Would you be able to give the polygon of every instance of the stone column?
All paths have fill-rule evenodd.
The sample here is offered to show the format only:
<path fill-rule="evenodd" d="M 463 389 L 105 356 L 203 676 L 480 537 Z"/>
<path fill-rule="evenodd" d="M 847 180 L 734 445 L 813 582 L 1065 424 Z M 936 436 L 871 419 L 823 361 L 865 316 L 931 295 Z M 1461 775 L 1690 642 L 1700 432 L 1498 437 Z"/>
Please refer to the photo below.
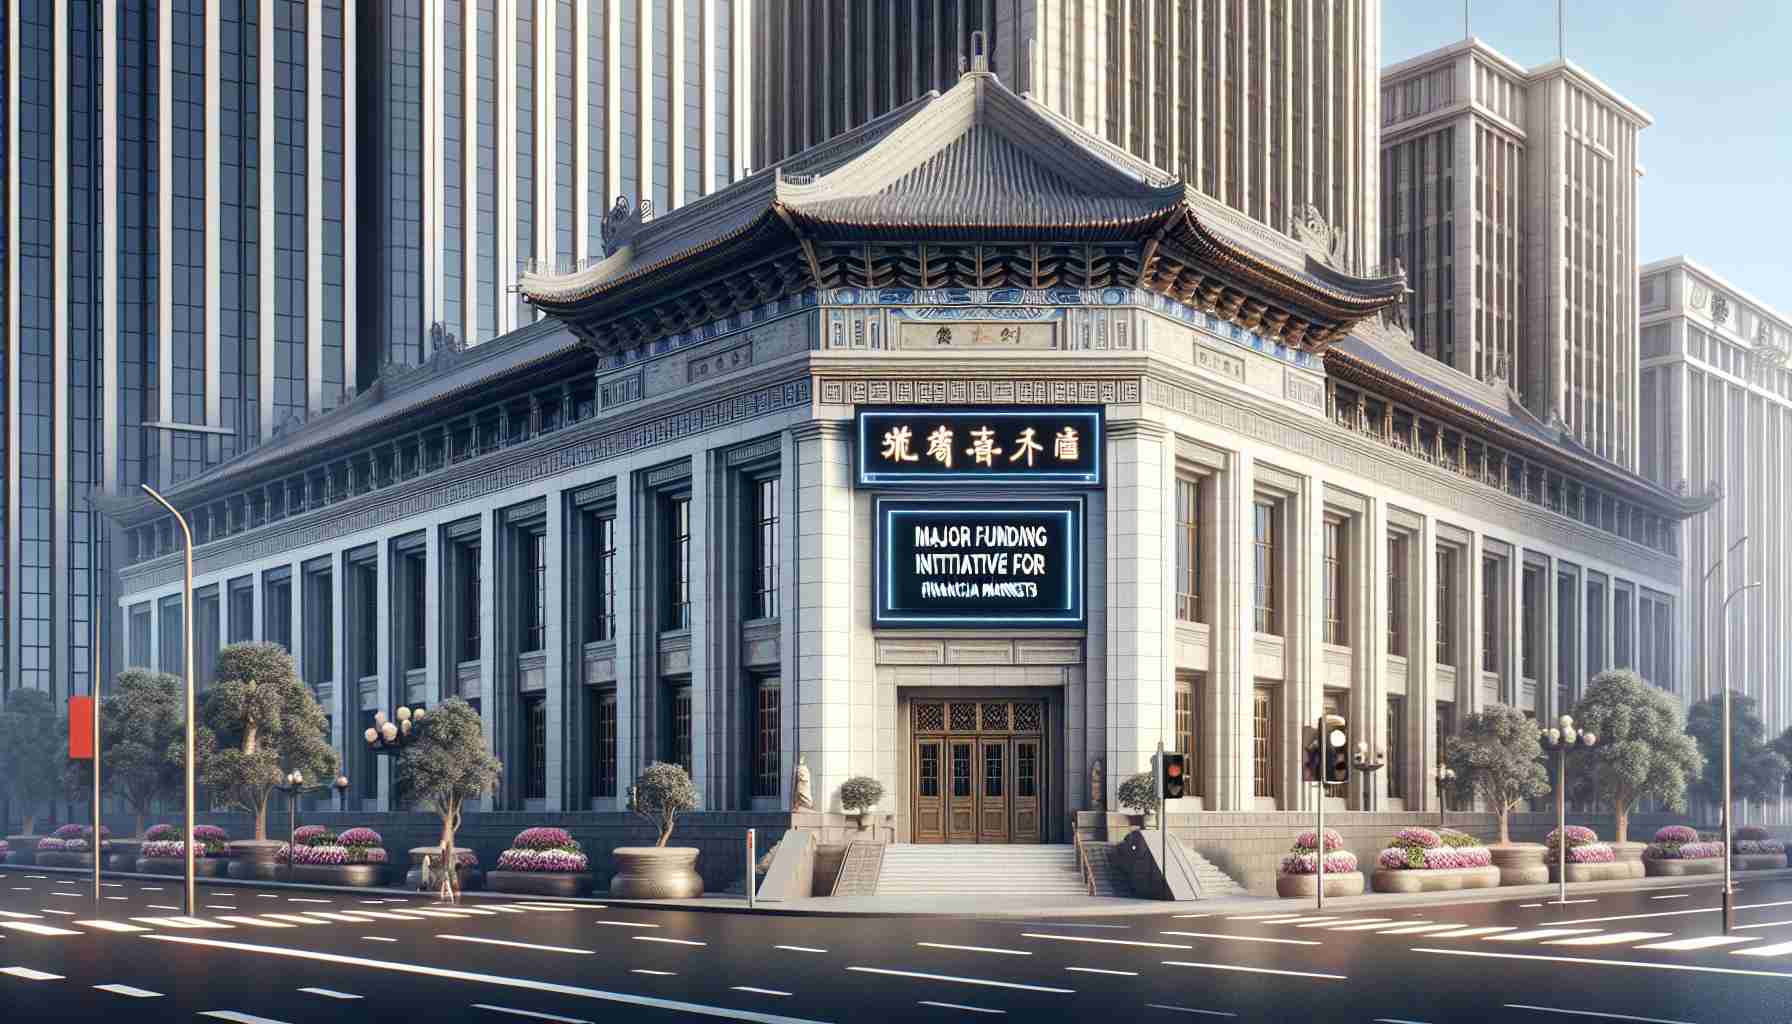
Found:
<path fill-rule="evenodd" d="M 495 691 L 498 619 L 494 612 L 496 592 L 496 546 L 498 539 L 498 510 L 487 508 L 478 514 L 480 523 L 479 562 L 479 607 L 474 610 L 480 621 L 479 699 L 483 733 L 488 750 L 496 750 L 498 701 Z M 485 798 L 485 808 L 501 807 L 502 782 L 499 789 Z"/>
<path fill-rule="evenodd" d="M 1395 745 L 1408 752 L 1405 767 L 1390 761 L 1382 771 L 1368 775 L 1369 807 L 1379 810 L 1385 809 L 1391 774 L 1410 767 L 1413 746 L 1409 741 L 1411 708 L 1408 704 L 1408 735 L 1388 736 L 1387 710 L 1390 690 L 1386 676 L 1388 655 L 1389 565 L 1387 507 L 1382 500 L 1370 500 L 1359 522 L 1351 559 L 1353 582 L 1349 625 L 1355 652 L 1356 673 L 1353 682 L 1362 693 L 1358 714 L 1366 728 L 1355 732 L 1375 749 L 1390 750 Z"/>
<path fill-rule="evenodd" d="M 791 431 L 796 449 L 793 479 L 798 496 L 797 607 L 793 609 L 797 645 L 796 672 L 791 684 L 799 719 L 796 752 L 806 755 L 818 811 L 834 807 L 836 791 L 850 774 L 851 738 L 851 647 L 848 634 L 852 627 L 853 581 L 853 512 L 849 423 L 828 421 L 802 423 Z"/>
<path fill-rule="evenodd" d="M 1112 786 L 1137 772 L 1149 770 L 1158 741 L 1169 739 L 1164 720 L 1171 673 L 1168 654 L 1164 600 L 1166 542 L 1172 512 L 1165 491 L 1166 470 L 1172 463 L 1170 435 L 1158 424 L 1140 421 L 1109 424 L 1106 551 L 1109 570 L 1106 588 L 1107 622 L 1107 773 Z"/>
<path fill-rule="evenodd" d="M 1206 725 L 1207 740 L 1215 751 L 1209 792 L 1214 810 L 1248 811 L 1254 809 L 1253 734 L 1254 642 L 1253 611 L 1253 459 L 1247 451 L 1229 453 L 1227 467 L 1216 479 L 1213 605 L 1211 614 L 1212 662 L 1209 684 L 1214 691 L 1212 720 Z"/>
<path fill-rule="evenodd" d="M 638 749 L 634 724 L 638 702 L 635 695 L 642 673 L 637 667 L 637 654 L 648 641 L 642 626 L 640 583 L 644 574 L 643 562 L 649 555 L 638 542 L 640 531 L 636 524 L 635 475 L 625 471 L 616 478 L 614 527 L 618 550 L 615 569 L 615 656 L 617 743 L 617 808 L 625 807 L 628 789 L 638 774 Z"/>
<path fill-rule="evenodd" d="M 1304 783 L 1301 771 L 1301 749 L 1323 710 L 1326 673 L 1323 640 L 1325 607 L 1323 555 L 1324 535 L 1325 482 L 1309 477 L 1301 492 L 1284 500 L 1283 573 L 1283 622 L 1286 706 L 1275 767 L 1285 781 L 1282 809 L 1312 809 L 1318 788 Z M 1365 732 L 1352 705 L 1355 692 L 1346 695 L 1340 706 L 1352 743 Z M 1345 810 L 1355 783 L 1346 787 L 1327 787 L 1328 810 Z"/>
<path fill-rule="evenodd" d="M 711 506 L 713 472 L 710 451 L 701 451 L 691 455 L 690 498 L 690 651 L 692 778 L 698 790 L 699 808 L 711 810 L 726 806 L 726 788 L 711 785 L 711 761 L 721 753 L 711 749 L 710 725 L 712 712 L 719 712 L 711 698 L 711 689 L 722 682 L 711 679 L 709 646 L 713 624 L 708 570 L 713 561 L 724 558 L 729 546 L 722 542 L 722 531 L 726 529 L 726 517 L 719 522 Z"/>
<path fill-rule="evenodd" d="M 1417 718 L 1417 728 L 1408 731 L 1416 740 L 1419 799 L 1408 798 L 1408 809 L 1436 810 L 1437 795 L 1434 779 L 1442 754 L 1441 740 L 1436 731 L 1436 704 L 1443 695 L 1437 685 L 1437 603 L 1438 577 L 1435 520 L 1428 516 L 1421 520 L 1419 529 L 1408 542 L 1418 548 L 1409 561 L 1409 587 L 1419 588 L 1409 603 L 1407 707 L 1409 718 Z"/>
<path fill-rule="evenodd" d="M 545 762 L 546 780 L 545 811 L 554 812 L 570 809 L 570 791 L 575 785 L 565 770 L 568 757 L 566 738 L 569 703 L 566 692 L 567 632 L 565 612 L 566 497 L 558 491 L 550 491 L 546 497 L 545 551 L 547 571 L 544 648 L 544 671 L 547 731 Z M 532 430 L 535 425 L 532 400 Z"/>

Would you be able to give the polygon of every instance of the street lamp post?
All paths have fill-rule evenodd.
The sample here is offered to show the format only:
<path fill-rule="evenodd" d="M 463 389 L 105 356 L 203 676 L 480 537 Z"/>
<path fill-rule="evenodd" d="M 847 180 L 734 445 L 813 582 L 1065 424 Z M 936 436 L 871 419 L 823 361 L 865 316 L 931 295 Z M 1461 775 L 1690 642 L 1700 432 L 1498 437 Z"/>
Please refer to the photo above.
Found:
<path fill-rule="evenodd" d="M 1722 896 L 1723 927 L 1726 934 L 1730 932 L 1734 889 L 1732 881 L 1732 748 L 1731 725 L 1731 690 L 1728 679 L 1728 662 L 1726 657 L 1722 694 L 1722 734 L 1723 738 L 1722 807 L 1724 862 L 1724 880 Z M 1727 595 L 1720 611 L 1720 624 L 1723 628 L 1727 648 L 1728 611 L 1732 600 L 1741 594 L 1763 586 L 1760 580 L 1736 588 Z"/>
<path fill-rule="evenodd" d="M 1594 733 L 1576 729 L 1571 716 L 1561 715 L 1559 727 L 1541 730 L 1539 739 L 1544 749 L 1556 754 L 1557 823 L 1559 904 L 1566 904 L 1566 853 L 1569 844 L 1566 832 L 1566 776 L 1567 754 L 1578 742 L 1585 748 L 1590 749 L 1597 743 L 1597 737 Z"/>
<path fill-rule="evenodd" d="M 1375 750 L 1372 758 L 1366 741 L 1359 740 L 1352 756 L 1352 767 L 1361 774 L 1361 791 L 1363 798 L 1364 810 L 1373 811 L 1371 781 L 1373 773 L 1385 767 L 1385 751 L 1379 748 Z"/>
<path fill-rule="evenodd" d="M 308 793 L 331 788 L 328 784 L 306 785 L 302 771 L 295 769 L 285 777 L 284 783 L 274 788 L 286 795 L 289 808 L 289 841 L 286 854 L 288 882 L 293 881 L 293 870 L 295 862 L 296 814 L 298 799 Z M 338 781 L 346 783 L 346 777 L 339 777 Z"/>
<path fill-rule="evenodd" d="M 345 813 L 345 805 L 346 791 L 349 786 L 349 779 L 344 775 L 339 774 L 336 778 L 333 785 L 337 795 L 339 815 Z"/>
<path fill-rule="evenodd" d="M 185 792 L 185 832 L 184 836 L 185 882 L 185 912 L 189 918 L 196 914 L 195 816 L 196 806 L 195 768 L 196 758 L 196 709 L 193 655 L 193 621 L 192 606 L 193 574 L 192 533 L 186 518 L 161 495 L 147 484 L 141 484 L 142 490 L 168 511 L 182 530 L 184 545 L 184 575 L 182 608 L 185 688 L 184 784 Z M 96 834 L 95 853 L 98 857 L 98 838 Z"/>
<path fill-rule="evenodd" d="M 393 717 L 389 719 L 383 710 L 375 710 L 374 725 L 364 731 L 364 739 L 370 754 L 397 758 L 414 737 L 414 729 L 423 722 L 426 716 L 425 710 L 400 706 L 395 709 Z M 441 861 L 446 890 L 451 899 L 458 875 L 454 861 L 452 842 L 445 841 Z"/>
<path fill-rule="evenodd" d="M 1445 827 L 1446 795 L 1456 778 L 1456 774 L 1454 770 L 1446 765 L 1440 764 L 1435 777 L 1439 808 L 1439 830 Z"/>

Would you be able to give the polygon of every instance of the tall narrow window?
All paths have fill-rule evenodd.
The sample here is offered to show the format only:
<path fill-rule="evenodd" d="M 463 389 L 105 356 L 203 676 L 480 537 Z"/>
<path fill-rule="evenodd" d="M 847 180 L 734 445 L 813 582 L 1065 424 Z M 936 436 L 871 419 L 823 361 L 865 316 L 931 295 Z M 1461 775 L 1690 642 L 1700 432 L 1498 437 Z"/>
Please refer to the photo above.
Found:
<path fill-rule="evenodd" d="M 546 534 L 533 532 L 524 536 L 525 556 L 522 601 L 523 619 L 522 652 L 542 651 L 545 647 L 547 583 Z"/>
<path fill-rule="evenodd" d="M 278 644 L 290 652 L 292 648 L 291 637 L 292 623 L 291 583 L 290 577 L 270 581 L 264 586 L 263 635 L 267 641 Z"/>
<path fill-rule="evenodd" d="M 593 795 L 600 798 L 608 798 L 617 796 L 617 698 L 615 689 L 605 689 L 594 696 L 592 740 L 593 750 Z"/>
<path fill-rule="evenodd" d="M 1392 799 L 1404 799 L 1406 795 L 1406 776 L 1404 758 L 1406 721 L 1404 697 L 1390 696 L 1387 700 L 1387 714 L 1385 748 L 1385 758 L 1387 777 L 1387 796 Z"/>
<path fill-rule="evenodd" d="M 429 603 L 427 589 L 427 567 L 424 554 L 410 556 L 406 561 L 409 606 L 405 611 L 409 619 L 409 656 L 407 668 L 412 669 L 424 668 L 428 660 L 427 649 L 427 610 Z"/>
<path fill-rule="evenodd" d="M 1482 599 L 1481 667 L 1484 672 L 1497 672 L 1499 668 L 1499 647 L 1498 643 L 1500 596 L 1500 567 L 1498 561 L 1492 558 L 1484 558 L 1482 565 L 1481 595 Z"/>
<path fill-rule="evenodd" d="M 669 687 L 668 698 L 668 746 L 667 753 L 671 762 L 681 765 L 687 773 L 693 772 L 692 715 L 692 688 L 688 682 Z"/>
<path fill-rule="evenodd" d="M 547 792 L 546 754 L 547 742 L 547 713 L 546 700 L 538 697 L 527 702 L 525 708 L 526 746 L 528 756 L 525 799 L 545 799 Z"/>
<path fill-rule="evenodd" d="M 1193 622 L 1204 621 L 1201 584 L 1202 554 L 1200 541 L 1202 481 L 1193 479 L 1178 479 L 1176 483 L 1176 500 L 1177 518 L 1175 527 L 1176 549 L 1175 580 L 1177 589 L 1176 615 L 1179 620 Z"/>
<path fill-rule="evenodd" d="M 1408 600 L 1406 584 L 1407 572 L 1407 542 L 1405 537 L 1397 534 L 1390 534 L 1387 547 L 1388 629 L 1387 649 L 1390 655 L 1403 657 L 1407 655 L 1407 636 L 1406 621 Z"/>
<path fill-rule="evenodd" d="M 1454 604 L 1455 559 L 1453 551 L 1440 548 L 1436 553 L 1436 576 L 1435 643 L 1437 664 L 1455 667 L 1457 663 L 1454 624 L 1456 620 Z"/>
<path fill-rule="evenodd" d="M 594 542 L 596 558 L 594 589 L 592 604 L 593 610 L 592 634 L 595 640 L 615 640 L 616 622 L 615 616 L 616 598 L 616 519 L 614 513 L 597 516 L 594 528 Z"/>
<path fill-rule="evenodd" d="M 1632 634 L 1631 593 L 1626 590 L 1619 589 L 1614 591 L 1613 626 L 1613 663 L 1616 668 L 1634 668 L 1632 649 Z"/>
<path fill-rule="evenodd" d="M 130 650 L 129 659 L 131 665 L 147 667 L 152 666 L 151 653 L 152 625 L 153 617 L 148 606 L 132 609 L 130 617 Z"/>
<path fill-rule="evenodd" d="M 1189 679 L 1177 679 L 1175 694 L 1175 740 L 1178 750 L 1186 754 L 1185 767 L 1189 795 L 1204 795 L 1198 745 L 1200 730 L 1199 683 Z"/>
<path fill-rule="evenodd" d="M 670 630 L 689 629 L 691 612 L 690 599 L 691 567 L 690 560 L 690 499 L 687 495 L 671 498 L 667 505 L 667 530 L 668 546 L 666 558 L 665 619 L 664 628 Z"/>
<path fill-rule="evenodd" d="M 1323 524 L 1323 566 L 1325 607 L 1324 642 L 1334 645 L 1348 645 L 1348 638 L 1345 617 L 1346 596 L 1345 592 L 1346 526 L 1342 521 L 1328 520 Z"/>
<path fill-rule="evenodd" d="M 1523 570 L 1521 600 L 1523 635 L 1521 645 L 1521 670 L 1523 679 L 1538 679 L 1538 661 L 1537 652 L 1542 640 L 1542 608 L 1541 573 L 1533 567 L 1527 567 Z"/>
<path fill-rule="evenodd" d="M 461 548 L 460 564 L 460 661 L 478 661 L 481 656 L 481 641 L 482 587 L 480 563 L 481 551 L 479 545 L 466 545 Z"/>
<path fill-rule="evenodd" d="M 1278 790 L 1274 767 L 1275 715 L 1275 691 L 1272 687 L 1256 686 L 1253 692 L 1253 764 L 1254 796 L 1262 798 L 1275 798 Z"/>
<path fill-rule="evenodd" d="M 775 618 L 779 612 L 779 510 L 780 480 L 776 476 L 753 481 L 753 566 L 752 591 L 754 598 L 752 612 L 755 618 Z"/>
<path fill-rule="evenodd" d="M 359 774 L 358 796 L 366 800 L 377 800 L 379 792 L 379 774 L 378 770 L 380 758 L 368 751 L 362 756 L 362 770 Z M 374 710 L 362 710 L 360 714 L 362 732 L 376 726 Z"/>
<path fill-rule="evenodd" d="M 1575 599 L 1578 589 L 1575 578 L 1567 573 L 1559 573 L 1558 578 L 1556 606 L 1557 661 L 1556 676 L 1558 714 L 1566 710 L 1580 686 L 1578 675 L 1575 641 L 1580 632 L 1576 619 L 1577 611 Z"/>
<path fill-rule="evenodd" d="M 369 564 L 355 568 L 357 591 L 355 595 L 357 617 L 355 641 L 356 670 L 360 679 L 379 675 L 378 644 L 378 575 L 376 566 Z"/>
<path fill-rule="evenodd" d="M 1277 577 L 1280 564 L 1275 507 L 1266 501 L 1254 504 L 1254 578 L 1255 582 L 1254 605 L 1254 628 L 1257 633 L 1280 635 L 1280 624 Z"/>
<path fill-rule="evenodd" d="M 1441 758 L 1449 753 L 1449 740 L 1455 733 L 1454 702 L 1438 701 L 1435 706 L 1436 745 Z"/>
<path fill-rule="evenodd" d="M 229 598 L 230 621 L 228 642 L 234 644 L 254 639 L 254 598 L 252 586 L 245 582 L 243 586 L 231 586 Z"/>
<path fill-rule="evenodd" d="M 334 681 L 336 674 L 336 639 L 334 635 L 335 611 L 333 576 L 330 571 L 308 573 L 304 578 L 305 593 L 301 593 L 301 600 L 306 602 L 305 630 L 302 669 L 310 683 Z M 345 662 L 344 669 L 352 670 L 355 666 Z M 290 630 L 290 615 L 285 619 Z"/>
<path fill-rule="evenodd" d="M 1589 676 L 1596 675 L 1606 668 L 1605 603 L 1605 588 L 1603 582 L 1589 581 L 1587 585 L 1586 614 L 1586 630 L 1587 671 Z"/>
<path fill-rule="evenodd" d="M 776 798 L 781 796 L 781 689 L 778 677 L 769 677 L 760 680 L 755 688 L 753 741 L 753 796 L 760 798 Z"/>

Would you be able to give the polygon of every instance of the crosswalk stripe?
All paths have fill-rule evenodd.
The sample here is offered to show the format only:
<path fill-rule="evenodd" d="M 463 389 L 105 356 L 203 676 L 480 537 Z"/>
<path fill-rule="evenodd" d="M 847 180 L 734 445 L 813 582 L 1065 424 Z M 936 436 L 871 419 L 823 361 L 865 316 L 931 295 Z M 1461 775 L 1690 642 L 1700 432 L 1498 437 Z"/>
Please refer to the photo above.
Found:
<path fill-rule="evenodd" d="M 1598 932 L 1602 929 L 1590 928 L 1552 928 L 1486 936 L 1482 941 L 1499 942 L 1539 941 L 1546 939 Z"/>
<path fill-rule="evenodd" d="M 1422 934 L 1444 930 L 1456 930 L 1460 925 L 1447 923 L 1445 924 L 1422 924 L 1397 926 L 1389 928 L 1378 929 L 1374 932 L 1379 935 L 1409 935 Z"/>
<path fill-rule="evenodd" d="M 0 973 L 26 980 L 37 981 L 64 980 L 63 976 L 52 974 L 21 966 L 11 966 L 0 969 Z"/>
<path fill-rule="evenodd" d="M 1393 923 L 1386 921 L 1361 924 L 1343 925 L 1330 929 L 1342 932 L 1369 931 L 1379 931 L 1386 928 L 1412 926 L 1429 924 L 1432 922 L 1418 921 L 1408 921 Z"/>
<path fill-rule="evenodd" d="M 41 920 L 42 915 L 22 912 L 10 911 L 0 911 L 0 916 L 16 919 L 27 920 Z"/>
<path fill-rule="evenodd" d="M 79 935 L 83 933 L 73 930 L 29 922 L 9 921 L 0 923 L 0 927 L 42 936 L 60 936 Z"/>
<path fill-rule="evenodd" d="M 1431 933 L 1427 938 L 1461 938 L 1495 934 L 1518 930 L 1511 926 L 1489 926 L 1487 927 L 1478 927 L 1464 928 L 1452 931 L 1438 932 Z"/>
<path fill-rule="evenodd" d="M 359 995 L 340 992 L 324 988 L 308 987 L 299 989 L 299 992 L 316 995 L 338 1000 L 359 1000 L 363 998 Z"/>
<path fill-rule="evenodd" d="M 1732 955 L 1759 956 L 1764 957 L 1792 954 L 1792 942 L 1784 942 L 1767 946 L 1754 947 L 1747 949 L 1731 950 Z"/>
<path fill-rule="evenodd" d="M 134 917 L 133 921 L 160 927 L 167 927 L 181 929 L 227 929 L 232 926 L 190 917 Z"/>
<path fill-rule="evenodd" d="M 1642 945 L 1636 948 L 1643 949 L 1677 951 L 1690 951 L 1748 942 L 1759 941 L 1753 937 L 1723 936 L 1706 936 Z"/>
<path fill-rule="evenodd" d="M 242 916 L 223 916 L 217 920 L 245 926 L 265 928 L 290 928 L 294 926 L 281 922 L 265 920 L 259 918 Z"/>
<path fill-rule="evenodd" d="M 308 925 L 324 925 L 328 923 L 326 922 L 294 914 L 285 914 L 271 913 L 259 915 L 263 918 L 287 922 L 291 924 Z"/>
<path fill-rule="evenodd" d="M 1354 918 L 1335 923 L 1325 922 L 1320 922 L 1294 925 L 1294 927 L 1305 929 L 1318 928 L 1329 930 L 1355 925 L 1378 924 L 1391 924 L 1394 919 L 1382 918 Z"/>
<path fill-rule="evenodd" d="M 160 998 L 163 993 L 156 992 L 121 984 L 103 984 L 93 986 L 96 990 L 108 992 L 119 995 L 136 998 Z"/>
<path fill-rule="evenodd" d="M 120 933 L 139 933 L 149 931 L 149 929 L 136 925 L 113 921 L 111 920 L 91 920 L 75 921 L 74 924 L 109 932 Z"/>
<path fill-rule="evenodd" d="M 306 916 L 324 919 L 333 923 L 366 923 L 365 921 L 354 917 L 345 916 L 341 914 L 329 912 L 304 912 Z"/>
<path fill-rule="evenodd" d="M 1665 937 L 1673 933 L 1630 931 L 1551 940 L 1545 944 L 1551 945 L 1580 946 L 1596 946 L 1624 944 Z"/>

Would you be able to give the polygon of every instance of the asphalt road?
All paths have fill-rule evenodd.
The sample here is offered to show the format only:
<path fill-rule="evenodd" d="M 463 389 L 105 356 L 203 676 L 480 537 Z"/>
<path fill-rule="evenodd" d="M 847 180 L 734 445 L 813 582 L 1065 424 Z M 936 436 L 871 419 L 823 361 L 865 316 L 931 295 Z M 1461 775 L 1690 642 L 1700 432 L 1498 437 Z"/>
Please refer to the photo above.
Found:
<path fill-rule="evenodd" d="M 110 881 L 96 910 L 84 878 L 10 867 L 0 874 L 0 1021 L 223 1020 L 244 1022 L 443 1021 L 663 1021 L 711 1018 L 774 1022 L 966 1021 L 1005 1015 L 1015 1020 L 1281 1020 L 1443 1024 L 1456 1021 L 1623 1021 L 1731 1024 L 1792 1021 L 1792 881 L 1749 882 L 1737 896 L 1736 930 L 1724 937 L 1714 885 L 1574 897 L 1565 906 L 1533 899 L 1316 914 L 1309 903 L 1266 902 L 1261 909 L 1212 913 L 1187 903 L 1150 916 L 1040 920 L 797 917 L 480 900 L 445 909 L 425 899 L 201 885 L 198 919 L 179 916 L 180 882 Z"/>

